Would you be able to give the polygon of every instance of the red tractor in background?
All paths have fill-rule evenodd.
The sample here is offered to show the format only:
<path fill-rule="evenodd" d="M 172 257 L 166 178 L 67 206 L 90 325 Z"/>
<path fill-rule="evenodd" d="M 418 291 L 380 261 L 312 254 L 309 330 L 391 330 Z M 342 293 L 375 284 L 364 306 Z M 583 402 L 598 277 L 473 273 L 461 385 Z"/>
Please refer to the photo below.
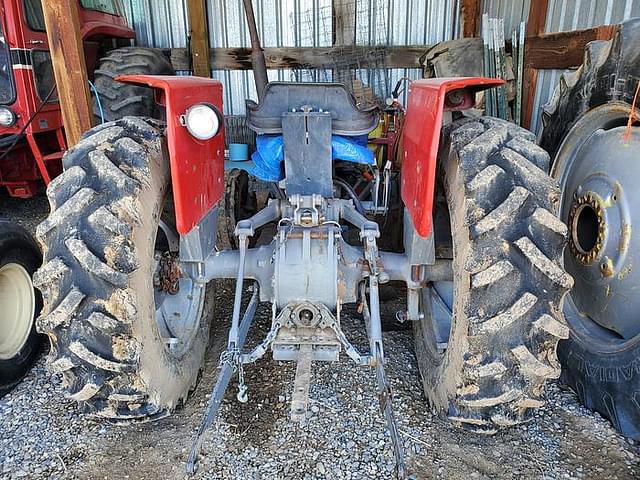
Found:
<path fill-rule="evenodd" d="M 41 0 L 0 0 L 0 184 L 13 197 L 30 198 L 62 172 L 62 158 L 66 148 L 63 120 L 56 93 L 54 76 L 42 9 Z M 148 89 L 116 82 L 113 77 L 123 74 L 141 74 L 170 75 L 174 72 L 168 57 L 161 50 L 128 46 L 135 37 L 124 16 L 124 9 L 120 0 L 79 0 L 80 21 L 89 78 L 91 82 L 97 123 L 114 120 L 126 115 L 159 116 L 160 112 L 153 99 L 153 92 Z M 31 286 L 29 277 L 37 267 L 33 261 L 10 260 L 14 256 L 8 246 L 15 245 L 16 227 L 8 228 L 8 222 L 0 224 L 0 247 L 7 246 L 0 253 L 0 295 L 4 298 L 17 297 L 13 288 L 17 285 L 29 308 L 6 309 L 0 325 L 0 392 L 6 391 L 20 379 L 37 355 L 37 348 L 31 348 L 36 338 L 33 317 L 38 314 L 39 301 Z M 40 253 L 33 242 L 23 242 L 30 259 L 39 257 Z M 27 232 L 21 231 L 20 236 L 28 236 Z"/>

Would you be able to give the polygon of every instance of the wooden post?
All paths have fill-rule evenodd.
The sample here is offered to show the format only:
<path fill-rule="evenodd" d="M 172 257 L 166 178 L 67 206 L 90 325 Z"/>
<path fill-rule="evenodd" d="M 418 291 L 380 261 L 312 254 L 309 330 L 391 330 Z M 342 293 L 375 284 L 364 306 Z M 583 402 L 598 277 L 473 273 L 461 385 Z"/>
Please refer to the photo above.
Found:
<path fill-rule="evenodd" d="M 353 0 L 332 0 L 332 14 L 333 18 L 332 27 L 332 42 L 334 47 L 354 47 L 356 43 L 356 27 L 357 1 Z M 353 82 L 350 70 L 347 65 L 339 65 L 343 68 L 338 68 L 333 70 L 333 80 L 337 82 L 343 83 L 351 87 Z"/>
<path fill-rule="evenodd" d="M 187 6 L 190 32 L 192 59 L 193 71 L 194 75 L 207 78 L 211 76 L 211 70 L 209 58 L 209 44 L 207 22 L 207 13 L 205 0 L 187 0 Z"/>
<path fill-rule="evenodd" d="M 354 0 L 332 0 L 333 29 L 333 46 L 352 46 L 356 44 L 356 10 L 357 2 Z"/>
<path fill-rule="evenodd" d="M 535 104 L 536 87 L 538 74 L 537 69 L 528 67 L 524 69 L 523 84 L 523 112 L 522 125 L 528 129 L 531 127 L 533 112 Z M 549 0 L 532 0 L 531 2 L 525 37 L 525 65 L 527 61 L 526 54 L 526 46 L 527 38 L 537 36 L 544 32 L 547 15 Z"/>
<path fill-rule="evenodd" d="M 83 132 L 91 128 L 93 119 L 92 104 L 89 89 L 86 65 L 80 28 L 78 6 L 78 0 L 47 0 L 42 3 L 43 12 L 53 67 L 62 114 L 68 147 L 75 145 L 79 140 Z"/>
<path fill-rule="evenodd" d="M 470 37 L 476 37 L 478 34 L 479 26 L 479 22 L 481 18 L 481 0 L 462 0 L 461 6 L 462 28 L 463 37 L 467 38 Z"/>

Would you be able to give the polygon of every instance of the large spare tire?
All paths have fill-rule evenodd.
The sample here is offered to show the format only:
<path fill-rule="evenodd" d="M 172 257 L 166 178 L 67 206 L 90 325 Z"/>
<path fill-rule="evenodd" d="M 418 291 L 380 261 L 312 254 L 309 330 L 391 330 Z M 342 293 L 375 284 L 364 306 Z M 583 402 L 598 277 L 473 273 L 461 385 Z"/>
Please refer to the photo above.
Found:
<path fill-rule="evenodd" d="M 136 47 L 125 47 L 109 51 L 107 55 L 99 60 L 98 66 L 94 73 L 94 82 L 98 95 L 98 99 L 94 99 L 94 114 L 98 123 L 113 121 L 128 116 L 142 116 L 163 119 L 163 109 L 155 101 L 153 90 L 144 86 L 128 84 L 118 82 L 115 78 L 120 75 L 176 75 L 167 55 L 160 49 Z"/>
<path fill-rule="evenodd" d="M 640 19 L 624 22 L 613 40 L 592 42 L 587 46 L 583 65 L 576 71 L 563 76 L 551 102 L 544 110 L 541 143 L 552 155 L 552 175 L 559 180 L 562 191 L 560 217 L 569 225 L 569 244 L 564 256 L 565 267 L 575 280 L 575 285 L 563 309 L 570 329 L 570 338 L 560 343 L 558 352 L 562 367 L 562 381 L 571 387 L 587 407 L 600 413 L 611 421 L 618 430 L 629 437 L 640 439 L 640 324 L 638 317 L 640 298 L 635 290 L 640 281 L 640 276 L 635 257 L 640 248 L 640 189 L 640 165 L 637 160 L 640 149 L 640 131 L 637 97 L 640 90 Z"/>

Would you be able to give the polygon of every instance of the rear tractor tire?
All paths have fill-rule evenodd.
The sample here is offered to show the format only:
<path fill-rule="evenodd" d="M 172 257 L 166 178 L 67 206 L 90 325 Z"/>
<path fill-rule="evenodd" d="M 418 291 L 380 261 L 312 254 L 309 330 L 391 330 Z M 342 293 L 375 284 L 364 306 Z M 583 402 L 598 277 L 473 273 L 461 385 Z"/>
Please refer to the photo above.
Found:
<path fill-rule="evenodd" d="M 106 56 L 100 59 L 99 64 L 94 73 L 94 83 L 99 96 L 100 104 L 94 98 L 94 114 L 98 123 L 102 123 L 103 117 L 105 122 L 114 121 L 127 116 L 144 116 L 159 119 L 164 119 L 163 108 L 155 103 L 154 92 L 151 88 L 119 82 L 115 78 L 119 75 L 176 75 L 169 59 L 162 50 L 158 49 L 137 47 L 125 47 L 110 51 Z"/>
<path fill-rule="evenodd" d="M 115 420 L 158 418 L 178 405 L 195 385 L 208 343 L 212 304 L 211 292 L 181 275 L 174 262 L 179 253 L 171 202 L 169 167 L 165 142 L 158 123 L 134 117 L 125 118 L 87 131 L 81 142 L 64 156 L 64 172 L 49 185 L 47 192 L 51 207 L 51 214 L 36 230 L 44 252 L 44 263 L 34 277 L 34 284 L 43 292 L 44 308 L 37 324 L 39 330 L 49 336 L 51 343 L 50 370 L 61 374 L 69 396 L 80 403 L 86 412 Z"/>
<path fill-rule="evenodd" d="M 235 227 L 239 221 L 247 219 L 254 215 L 258 211 L 256 195 L 251 191 L 250 184 L 250 178 L 246 171 L 238 169 L 225 170 L 225 192 L 223 197 L 220 201 L 219 207 L 221 212 L 218 218 L 216 247 L 221 250 L 226 249 L 237 249 L 239 244 L 235 235 Z M 259 235 L 254 235 L 249 240 L 249 247 L 255 246 Z"/>
<path fill-rule="evenodd" d="M 9 392 L 29 370 L 38 357 L 43 338 L 37 334 L 35 327 L 35 319 L 41 309 L 42 303 L 39 293 L 33 288 L 31 277 L 41 263 L 40 250 L 31 236 L 25 229 L 12 222 L 0 221 L 0 305 L 3 309 L 0 313 L 0 397 Z"/>
<path fill-rule="evenodd" d="M 540 167 L 548 164 L 548 155 L 534 143 L 535 137 L 531 133 L 505 121 L 487 117 L 455 123 L 451 126 L 440 158 L 444 199 L 440 204 L 440 214 L 450 221 L 436 223 L 436 251 L 452 252 L 453 282 L 434 282 L 422 291 L 422 320 L 414 324 L 416 352 L 426 395 L 430 403 L 455 422 L 479 432 L 492 433 L 499 428 L 526 421 L 531 408 L 544 404 L 545 381 L 560 377 L 560 368 L 555 355 L 558 341 L 569 334 L 561 314 L 562 299 L 572 284 L 572 278 L 562 269 L 561 260 L 567 229 L 555 216 L 559 194 L 557 185 Z"/>

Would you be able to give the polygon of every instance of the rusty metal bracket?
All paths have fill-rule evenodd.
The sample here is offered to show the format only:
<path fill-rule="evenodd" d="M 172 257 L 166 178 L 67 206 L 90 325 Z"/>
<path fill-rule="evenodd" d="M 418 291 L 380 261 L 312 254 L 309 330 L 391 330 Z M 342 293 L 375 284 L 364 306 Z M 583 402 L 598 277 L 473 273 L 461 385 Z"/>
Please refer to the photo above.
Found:
<path fill-rule="evenodd" d="M 304 423 L 306 419 L 309 396 L 309 389 L 311 378 L 311 368 L 313 352 L 313 347 L 309 344 L 302 344 L 299 348 L 295 378 L 291 406 L 291 420 L 297 422 Z"/>

